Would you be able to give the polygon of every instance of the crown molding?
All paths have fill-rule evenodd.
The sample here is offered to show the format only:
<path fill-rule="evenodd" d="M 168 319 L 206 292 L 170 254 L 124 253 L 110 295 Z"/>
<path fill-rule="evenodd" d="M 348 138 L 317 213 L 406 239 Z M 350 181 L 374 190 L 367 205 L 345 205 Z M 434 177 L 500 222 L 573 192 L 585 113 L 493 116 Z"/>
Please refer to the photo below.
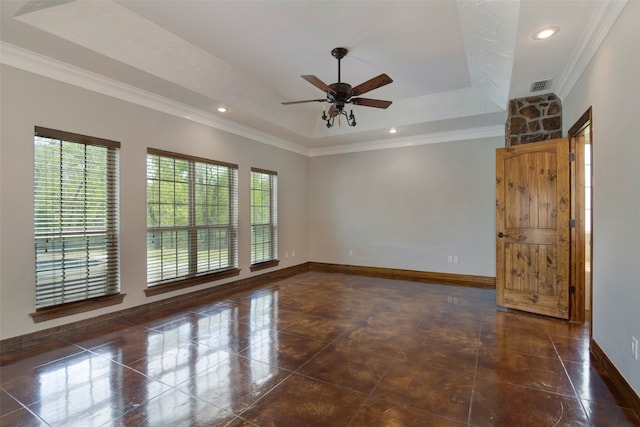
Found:
<path fill-rule="evenodd" d="M 456 141 L 477 139 L 493 137 L 504 137 L 504 125 L 496 125 L 492 126 L 479 127 L 427 134 L 402 138 L 395 138 L 342 146 L 334 146 L 321 148 L 311 149 L 309 155 L 311 157 L 360 152 L 386 149 L 401 148 L 405 147 Z"/>
<path fill-rule="evenodd" d="M 224 131 L 285 150 L 309 157 L 349 153 L 455 141 L 500 136 L 504 136 L 504 126 L 491 126 L 427 134 L 403 138 L 386 139 L 338 146 L 310 149 L 280 138 L 275 137 L 199 109 L 194 108 L 106 77 L 5 42 L 0 42 L 0 63 L 104 95 L 118 99 Z"/>
<path fill-rule="evenodd" d="M 597 8 L 593 18 L 585 27 L 586 31 L 578 47 L 574 52 L 570 59 L 568 64 L 559 80 L 557 92 L 561 99 L 566 99 L 614 24 L 616 20 L 626 5 L 629 0 L 608 0 L 610 1 L 594 2 L 593 7 Z"/>
<path fill-rule="evenodd" d="M 244 126 L 230 120 L 222 118 L 212 113 L 197 109 L 103 76 L 19 47 L 5 42 L 0 42 L 0 63 L 98 93 L 208 126 L 302 155 L 308 156 L 310 152 L 307 148 Z"/>

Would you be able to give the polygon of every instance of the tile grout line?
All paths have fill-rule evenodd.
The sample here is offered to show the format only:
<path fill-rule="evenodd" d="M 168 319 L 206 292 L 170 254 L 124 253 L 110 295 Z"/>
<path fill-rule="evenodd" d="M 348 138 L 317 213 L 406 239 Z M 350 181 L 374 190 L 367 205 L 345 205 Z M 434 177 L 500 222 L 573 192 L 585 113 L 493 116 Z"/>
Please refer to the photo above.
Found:
<path fill-rule="evenodd" d="M 282 380 L 275 385 L 251 404 L 247 407 L 244 408 L 238 412 L 232 412 L 232 414 L 244 420 L 245 421 L 250 422 L 242 416 L 273 392 L 279 387 L 287 381 L 294 375 L 296 374 L 295 371 L 289 371 L 289 374 L 285 376 Z M 276 368 L 279 369 L 281 368 Z"/>
<path fill-rule="evenodd" d="M 478 366 L 480 349 L 481 345 L 481 340 L 483 329 L 485 322 L 485 314 L 486 308 L 483 308 L 481 312 L 480 328 L 478 334 L 478 346 L 477 344 L 475 363 L 474 370 L 472 387 L 470 399 L 469 404 L 467 422 L 467 427 L 471 427 L 471 420 L 473 404 L 477 379 L 477 370 Z"/>
<path fill-rule="evenodd" d="M 580 405 L 586 418 L 591 421 L 585 405 L 582 399 L 578 393 L 575 387 L 573 380 L 569 374 L 563 359 L 562 358 L 559 353 L 551 335 L 548 335 L 549 340 L 562 366 L 564 372 L 570 384 L 574 394 Z"/>
<path fill-rule="evenodd" d="M 232 413 L 236 416 L 246 421 L 248 421 L 241 416 L 251 409 L 255 405 L 264 399 L 276 389 L 295 375 L 300 375 L 300 376 L 331 385 L 336 385 L 331 383 L 319 380 L 319 379 L 309 377 L 299 372 L 301 368 L 305 366 L 319 355 L 323 351 L 349 331 L 344 331 L 328 343 L 302 364 L 294 370 L 289 370 L 277 367 L 275 368 L 290 372 L 289 374 L 273 387 L 268 392 L 261 396 L 250 406 L 236 413 Z M 289 334 L 291 333 L 278 328 L 277 331 L 281 331 Z M 291 334 L 293 335 L 309 339 L 308 337 L 304 337 L 296 334 Z M 251 360 L 253 359 L 249 358 L 247 359 Z"/>
<path fill-rule="evenodd" d="M 319 350 L 312 356 L 299 366 L 292 372 L 307 377 L 306 375 L 299 373 L 300 370 L 312 361 L 321 353 L 336 342 L 336 341 L 344 336 L 347 332 L 349 331 L 345 330 L 332 340 L 328 342 Z M 300 336 L 302 335 L 292 334 L 293 335 L 312 340 L 311 338 Z M 283 330 L 282 332 L 290 333 Z M 280 329 L 277 330 L 280 331 Z"/>
<path fill-rule="evenodd" d="M 52 425 L 49 423 L 40 416 L 31 410 L 28 405 L 25 404 L 8 391 L 1 387 L 0 388 L 1 390 L 17 402 L 20 406 L 20 408 L 0 416 L 0 419 L 6 415 L 13 413 L 22 409 L 25 410 L 37 419 L 48 426 Z M 39 401 L 31 403 L 33 405 L 40 402 Z"/>
<path fill-rule="evenodd" d="M 347 425 L 347 427 L 351 426 L 360 411 L 366 404 L 369 401 L 380 384 L 392 367 L 400 357 L 401 351 L 403 350 L 399 350 L 393 358 L 390 359 L 390 362 L 384 372 L 379 378 L 376 383 L 372 388 L 360 406 L 353 415 Z M 412 330 L 408 335 L 411 336 L 419 327 L 424 319 L 424 314 L 416 323 L 416 324 Z M 403 349 L 408 345 L 408 339 L 404 344 Z"/>

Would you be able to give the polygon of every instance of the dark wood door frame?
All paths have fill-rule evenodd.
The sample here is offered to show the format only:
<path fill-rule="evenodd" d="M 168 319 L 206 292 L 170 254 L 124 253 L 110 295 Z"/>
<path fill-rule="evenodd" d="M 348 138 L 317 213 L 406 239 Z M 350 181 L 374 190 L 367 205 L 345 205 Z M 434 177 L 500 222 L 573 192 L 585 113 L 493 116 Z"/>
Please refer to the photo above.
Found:
<path fill-rule="evenodd" d="M 575 220 L 575 226 L 571 231 L 571 275 L 570 282 L 572 286 L 570 296 L 570 310 L 569 319 L 578 322 L 584 322 L 586 318 L 586 310 L 585 306 L 586 296 L 586 285 L 585 256 L 587 248 L 585 237 L 586 233 L 585 213 L 585 149 L 585 132 L 588 132 L 588 143 L 593 144 L 592 131 L 592 110 L 590 106 L 587 111 L 583 114 L 569 130 L 568 134 L 574 159 L 571 163 L 571 218 Z M 593 266 L 593 257 L 589 256 L 591 266 L 588 273 L 592 276 Z M 593 230 L 591 226 L 591 242 L 593 242 Z M 591 303 L 593 298 L 593 293 L 589 292 Z M 592 278 L 588 282 L 592 287 Z M 588 248 L 592 251 L 593 243 Z"/>

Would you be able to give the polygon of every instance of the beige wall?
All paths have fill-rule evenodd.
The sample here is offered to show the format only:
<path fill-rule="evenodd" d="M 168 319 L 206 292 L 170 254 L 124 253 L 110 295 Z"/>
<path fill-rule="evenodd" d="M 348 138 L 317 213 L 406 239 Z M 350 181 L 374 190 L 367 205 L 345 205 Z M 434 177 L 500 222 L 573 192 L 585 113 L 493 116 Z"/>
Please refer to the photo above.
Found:
<path fill-rule="evenodd" d="M 309 200 L 310 256 L 312 261 L 356 265 L 488 276 L 495 276 L 495 148 L 505 145 L 502 137 L 443 143 L 366 152 L 316 157 L 311 159 L 309 183 L 311 196 Z M 449 255 L 458 257 L 458 264 L 448 262 Z"/>
<path fill-rule="evenodd" d="M 640 396 L 640 362 L 631 357 L 631 336 L 640 339 L 640 142 L 638 127 L 640 108 L 640 85 L 637 80 L 640 75 L 640 35 L 638 24 L 640 20 L 640 1 L 629 1 L 587 68 L 563 104 L 565 130 L 569 129 L 588 108 L 592 106 L 593 122 L 593 338 Z"/>
<path fill-rule="evenodd" d="M 237 164 L 239 168 L 239 266 L 242 270 L 240 278 L 252 276 L 249 270 L 249 173 L 252 166 L 279 172 L 279 242 L 281 258 L 280 269 L 308 261 L 307 182 L 309 161 L 307 157 L 195 123 L 2 65 L 1 73 L 0 208 L 0 339 L 7 338 L 193 291 L 226 282 L 222 281 L 149 298 L 142 293 L 146 285 L 146 150 L 148 146 Z M 122 292 L 127 294 L 123 304 L 87 313 L 35 324 L 29 315 L 34 309 L 33 192 L 33 133 L 35 125 L 120 141 L 120 172 L 121 278 Z M 290 257 L 283 257 L 286 250 Z"/>

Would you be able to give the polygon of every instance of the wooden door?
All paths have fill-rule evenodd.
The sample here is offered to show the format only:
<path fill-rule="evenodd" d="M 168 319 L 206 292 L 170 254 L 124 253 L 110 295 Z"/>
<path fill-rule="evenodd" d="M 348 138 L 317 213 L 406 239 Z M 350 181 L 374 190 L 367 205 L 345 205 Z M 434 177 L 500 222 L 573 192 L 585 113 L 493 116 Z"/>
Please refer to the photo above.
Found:
<path fill-rule="evenodd" d="M 498 149 L 496 153 L 496 193 L 497 273 L 496 277 L 497 305 L 565 319 L 569 316 L 570 232 L 569 139 L 554 140 Z"/>

